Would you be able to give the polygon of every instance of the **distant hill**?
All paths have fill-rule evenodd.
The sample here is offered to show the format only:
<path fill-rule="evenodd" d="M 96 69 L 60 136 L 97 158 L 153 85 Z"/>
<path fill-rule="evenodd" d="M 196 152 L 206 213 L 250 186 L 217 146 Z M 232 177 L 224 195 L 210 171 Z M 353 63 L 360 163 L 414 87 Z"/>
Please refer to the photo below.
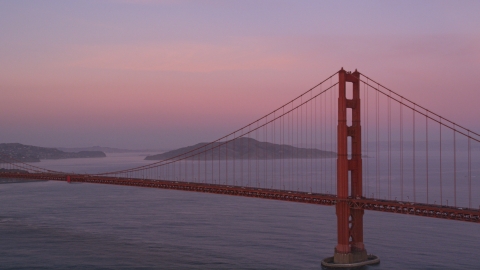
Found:
<path fill-rule="evenodd" d="M 81 158 L 106 157 L 105 153 L 101 151 L 90 151 L 70 152 L 66 152 L 53 148 L 49 148 L 25 145 L 18 143 L 0 143 L 0 158 L 3 156 L 10 157 L 18 161 L 25 162 L 38 162 L 42 159 L 58 159 Z"/>
<path fill-rule="evenodd" d="M 145 160 L 162 160 L 167 159 L 192 151 L 189 155 L 202 152 L 206 149 L 218 147 L 203 154 L 193 156 L 187 159 L 194 160 L 212 159 L 217 160 L 226 159 L 228 154 L 228 159 L 278 159 L 301 158 L 336 158 L 336 152 L 318 150 L 320 149 L 302 148 L 296 147 L 289 145 L 284 145 L 265 142 L 261 142 L 251 138 L 240 138 L 222 146 L 223 142 L 218 142 L 207 146 L 207 143 L 201 143 L 191 146 L 185 147 L 159 154 L 145 157 Z M 194 151 L 193 150 L 202 146 L 206 146 L 206 148 L 201 148 Z"/>
<path fill-rule="evenodd" d="M 0 168 L 0 173 L 29 173 L 28 171 L 19 169 L 10 169 Z"/>
<path fill-rule="evenodd" d="M 114 148 L 110 147 L 93 146 L 91 147 L 82 147 L 72 148 L 60 147 L 56 149 L 58 149 L 65 152 L 70 152 L 91 151 L 101 151 L 105 153 L 125 153 L 146 152 L 158 152 L 163 150 L 142 149 L 139 150 L 129 149 Z"/>

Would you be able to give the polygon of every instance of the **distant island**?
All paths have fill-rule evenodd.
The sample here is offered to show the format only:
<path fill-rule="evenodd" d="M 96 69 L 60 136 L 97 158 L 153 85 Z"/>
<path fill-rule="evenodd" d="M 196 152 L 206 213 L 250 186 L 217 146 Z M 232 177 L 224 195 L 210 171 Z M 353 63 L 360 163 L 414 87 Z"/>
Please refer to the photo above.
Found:
<path fill-rule="evenodd" d="M 73 148 L 61 147 L 56 148 L 58 149 L 65 152 L 71 152 L 92 151 L 101 151 L 105 153 L 128 153 L 149 152 L 163 152 L 166 150 L 140 149 L 127 149 L 108 147 L 97 146 L 93 146 L 91 147 L 77 147 Z"/>
<path fill-rule="evenodd" d="M 10 169 L 0 168 L 0 173 L 29 173 L 28 171 L 19 169 Z"/>
<path fill-rule="evenodd" d="M 54 148 L 36 147 L 38 146 L 25 145 L 18 143 L 0 143 L 0 158 L 5 157 L 9 157 L 17 161 L 24 162 L 39 162 L 43 159 L 59 159 L 82 158 L 106 157 L 105 153 L 101 151 L 91 151 L 69 152 L 65 152 Z"/>
<path fill-rule="evenodd" d="M 283 144 L 276 144 L 267 142 L 263 142 L 250 138 L 240 138 L 224 145 L 224 142 L 218 142 L 208 145 L 208 143 L 199 143 L 195 145 L 181 148 L 163 153 L 146 157 L 145 160 L 163 160 L 171 158 L 190 152 L 188 156 L 193 155 L 188 160 L 201 160 L 205 159 L 209 160 L 240 159 L 279 159 L 302 158 L 334 158 L 337 156 L 335 152 L 321 150 L 314 148 L 301 148 Z M 214 149 L 202 153 L 204 150 L 214 148 Z"/>

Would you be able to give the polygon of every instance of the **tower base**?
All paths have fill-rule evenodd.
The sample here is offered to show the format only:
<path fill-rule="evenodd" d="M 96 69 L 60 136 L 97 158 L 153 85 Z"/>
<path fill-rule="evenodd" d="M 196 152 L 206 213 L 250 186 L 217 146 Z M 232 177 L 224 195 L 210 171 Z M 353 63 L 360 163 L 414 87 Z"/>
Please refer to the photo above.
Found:
<path fill-rule="evenodd" d="M 349 253 L 340 253 L 335 249 L 333 262 L 337 264 L 348 264 L 366 261 L 369 258 L 365 249 L 353 251 Z"/>
<path fill-rule="evenodd" d="M 380 260 L 378 256 L 370 254 L 367 255 L 365 250 L 364 252 L 360 252 L 350 253 L 345 254 L 335 253 L 334 257 L 329 257 L 322 260 L 321 264 L 323 268 L 330 269 L 354 269 L 362 267 L 368 265 L 379 264 Z M 363 258 L 363 261 L 353 261 L 354 258 L 357 259 Z M 340 261 L 336 261 L 337 258 Z"/>

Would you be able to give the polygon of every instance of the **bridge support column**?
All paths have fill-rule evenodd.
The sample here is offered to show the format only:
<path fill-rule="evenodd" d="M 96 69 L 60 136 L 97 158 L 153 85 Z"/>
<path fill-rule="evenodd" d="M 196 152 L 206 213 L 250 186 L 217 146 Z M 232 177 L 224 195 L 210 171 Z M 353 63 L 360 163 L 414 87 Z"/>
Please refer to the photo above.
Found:
<path fill-rule="evenodd" d="M 342 68 L 339 72 L 338 124 L 337 129 L 337 200 L 336 206 L 338 243 L 334 251 L 334 256 L 327 258 L 322 261 L 322 266 L 339 268 L 344 267 L 353 267 L 371 264 L 379 263 L 379 259 L 373 255 L 368 255 L 363 242 L 363 220 L 364 210 L 352 208 L 349 203 L 349 198 L 362 198 L 362 169 L 360 107 L 360 73 L 356 71 L 352 73 L 346 71 Z M 352 82 L 352 99 L 347 99 L 346 90 L 346 82 Z M 347 126 L 347 115 L 348 109 L 351 109 L 351 126 Z M 350 144 L 351 154 L 350 159 L 348 153 L 348 137 L 351 138 Z"/>

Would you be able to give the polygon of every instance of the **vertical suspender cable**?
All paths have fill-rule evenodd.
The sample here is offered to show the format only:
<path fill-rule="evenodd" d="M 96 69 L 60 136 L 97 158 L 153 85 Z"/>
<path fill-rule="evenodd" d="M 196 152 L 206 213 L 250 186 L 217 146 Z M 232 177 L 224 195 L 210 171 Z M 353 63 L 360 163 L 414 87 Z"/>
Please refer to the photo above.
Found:
<path fill-rule="evenodd" d="M 369 88 L 368 83 L 368 79 L 367 77 L 367 82 L 365 86 L 364 87 L 366 94 L 366 107 L 365 111 L 366 119 L 366 150 L 368 156 L 369 154 L 369 126 L 369 99 L 369 94 L 368 90 Z M 370 193 L 370 186 L 370 181 L 369 162 L 369 158 L 367 158 L 366 161 L 366 191 L 367 197 Z"/>
<path fill-rule="evenodd" d="M 388 101 L 388 199 L 391 199 L 391 193 L 392 189 L 391 187 L 392 183 L 391 162 L 391 91 L 389 92 Z"/>
<path fill-rule="evenodd" d="M 204 179 L 205 177 L 204 182 L 207 183 L 208 181 L 208 175 L 207 160 L 208 156 L 207 152 L 207 148 L 205 145 L 204 154 Z"/>
<path fill-rule="evenodd" d="M 401 201 L 403 201 L 404 195 L 404 178 L 403 161 L 404 163 L 403 154 L 403 98 L 401 99 L 400 108 L 400 159 L 401 179 Z"/>
<path fill-rule="evenodd" d="M 313 187 L 313 127 L 314 129 L 313 122 L 313 103 L 310 103 L 310 192 L 312 192 Z M 316 97 L 313 101 L 312 98 L 312 92 L 310 92 L 310 102 L 314 102 L 316 101 Z"/>
<path fill-rule="evenodd" d="M 413 121 L 413 198 L 415 203 L 416 201 L 416 163 L 415 159 L 416 153 L 415 154 L 416 149 L 415 148 L 416 144 L 415 137 L 415 103 L 414 105 L 413 104 L 414 108 L 412 111 Z"/>
<path fill-rule="evenodd" d="M 226 173 L 225 171 L 226 179 L 226 184 L 229 185 L 228 178 L 229 178 L 228 175 L 228 152 L 229 152 L 228 150 L 229 142 L 227 142 L 225 146 L 225 155 L 226 153 L 225 158 L 226 156 L 225 161 L 225 165 L 226 163 L 225 167 Z M 227 141 L 229 141 L 230 135 L 227 139 Z"/>
<path fill-rule="evenodd" d="M 472 204 L 471 195 L 472 191 L 471 174 L 471 143 L 470 132 L 469 130 L 467 131 L 468 137 L 468 177 L 469 195 L 469 199 L 468 197 L 469 203 L 469 208 L 471 208 L 472 207 L 471 202 Z"/>
<path fill-rule="evenodd" d="M 376 188 L 376 192 L 375 197 L 378 198 L 380 197 L 380 193 L 379 174 L 380 160 L 379 141 L 379 95 L 379 91 L 377 88 L 376 95 L 376 137 L 375 135 L 376 141 Z"/>
<path fill-rule="evenodd" d="M 440 125 L 439 123 L 440 132 L 439 130 L 440 136 L 440 160 L 439 158 L 440 164 L 440 169 L 439 167 L 440 175 L 439 179 L 440 181 L 440 205 L 443 205 L 443 194 L 442 177 L 442 125 L 441 121 L 442 119 L 441 117 L 439 120 Z"/>
<path fill-rule="evenodd" d="M 268 126 L 273 127 L 273 124 L 271 123 L 267 125 L 265 125 L 265 159 L 264 163 L 265 177 L 264 175 L 265 181 L 265 188 L 269 187 L 268 186 L 268 176 L 267 178 L 268 170 L 268 161 L 267 163 L 268 154 L 267 150 L 268 150 L 267 146 L 269 145 L 267 144 L 268 138 Z M 265 119 L 265 122 L 267 122 L 267 119 Z M 272 118 L 275 119 L 275 117 Z M 273 132 L 272 133 L 273 135 Z"/>
<path fill-rule="evenodd" d="M 362 150 L 365 151 L 366 147 L 365 143 L 366 133 L 368 126 L 365 125 L 366 122 L 365 121 L 366 117 L 365 116 L 367 113 L 366 98 L 366 94 L 365 83 L 363 83 L 363 107 L 362 112 L 363 110 L 362 116 L 363 120 L 362 120 L 364 127 L 363 125 L 362 133 L 363 131 L 362 137 L 363 139 L 361 143 L 363 144 L 362 146 Z M 363 188 L 362 191 L 363 191 L 362 196 L 364 196 L 365 198 L 366 186 L 366 180 L 365 182 L 366 176 L 366 169 L 362 170 Z M 364 154 L 362 153 L 361 153 L 362 155 Z M 368 160 L 368 159 L 369 158 L 365 159 Z"/>
<path fill-rule="evenodd" d="M 281 189 L 284 190 L 285 190 L 285 163 L 285 146 L 284 148 L 285 142 L 285 117 L 286 119 L 285 112 L 285 106 L 283 106 L 282 109 L 282 120 L 281 118 L 282 124 L 282 137 L 281 141 L 282 147 L 282 162 L 281 160 L 282 168 L 282 178 Z"/>
<path fill-rule="evenodd" d="M 338 91 L 337 87 L 334 87 L 334 90 L 331 95 L 331 111 L 330 116 L 331 114 L 330 121 L 330 134 L 330 149 L 333 153 L 333 129 L 334 125 L 333 118 L 334 113 L 335 113 L 333 108 L 334 100 L 334 95 L 336 91 Z M 333 160 L 330 160 L 330 190 L 333 194 Z"/>
<path fill-rule="evenodd" d="M 299 176 L 300 186 L 300 190 L 304 190 L 303 185 L 304 187 L 304 178 L 303 173 L 304 171 L 302 159 L 302 153 L 301 149 L 303 144 L 303 110 L 304 106 L 300 105 L 299 109 L 300 113 L 299 120 L 300 120 L 299 133 L 299 142 L 297 146 L 299 149 Z M 303 102 L 303 95 L 302 95 L 300 100 L 300 104 L 304 103 Z"/>
<path fill-rule="evenodd" d="M 267 169 L 268 167 L 267 158 L 265 158 L 263 164 L 264 162 L 264 180 L 265 186 L 266 188 L 267 178 Z M 264 142 L 267 143 L 268 139 L 267 135 L 268 133 L 268 127 L 267 122 L 268 124 L 268 120 L 269 119 L 265 118 L 264 136 Z"/>
<path fill-rule="evenodd" d="M 321 134 L 323 134 L 323 139 L 322 141 L 323 145 L 323 150 L 327 151 L 327 112 L 328 114 L 327 107 L 327 95 L 330 94 L 331 90 L 326 93 L 325 94 L 323 98 L 323 126 L 323 130 Z M 327 159 L 323 159 L 322 163 L 323 177 L 324 192 L 326 193 L 327 191 Z"/>
<path fill-rule="evenodd" d="M 221 179 L 222 181 L 221 176 L 221 147 L 219 146 L 217 147 L 218 159 L 218 184 L 221 184 Z"/>
<path fill-rule="evenodd" d="M 296 133 L 296 170 L 296 176 L 297 192 L 299 189 L 299 154 L 298 150 L 299 138 L 299 129 L 298 131 L 299 123 L 299 111 L 300 110 L 296 109 L 297 114 Z"/>
<path fill-rule="evenodd" d="M 201 158 L 200 154 L 197 154 L 195 157 L 197 161 L 198 172 L 197 177 L 197 181 L 198 183 L 202 182 L 200 180 L 201 173 L 200 168 L 201 167 L 200 162 L 200 158 Z"/>
<path fill-rule="evenodd" d="M 232 181 L 234 186 L 236 185 L 236 144 L 237 140 L 236 136 L 236 132 L 234 132 L 233 137 L 234 138 L 233 145 L 233 177 Z"/>
<path fill-rule="evenodd" d="M 211 145 L 209 150 L 211 157 L 211 169 L 212 179 L 212 183 L 215 183 L 214 174 L 214 155 L 213 150 L 214 152 L 213 145 Z"/>
<path fill-rule="evenodd" d="M 258 128 L 259 126 L 259 121 L 256 122 L 256 128 L 254 125 L 253 129 L 252 134 L 255 137 L 252 141 L 254 149 L 253 150 L 254 152 L 252 153 L 254 161 L 253 165 L 252 163 L 252 168 L 254 168 L 254 172 L 252 172 L 252 177 L 256 187 L 259 188 L 261 187 L 260 180 L 259 181 L 258 162 L 259 162 L 258 157 L 259 139 L 260 141 Z"/>
<path fill-rule="evenodd" d="M 457 200 L 456 196 L 457 180 L 457 176 L 456 171 L 457 167 L 456 155 L 456 126 L 454 123 L 454 130 L 453 128 L 454 136 L 454 206 L 456 207 Z"/>
<path fill-rule="evenodd" d="M 426 128 L 426 185 L 427 191 L 426 189 L 427 201 L 427 205 L 429 202 L 429 155 L 428 150 L 429 152 L 428 139 L 428 111 L 426 111 L 426 124 L 425 122 Z"/>
<path fill-rule="evenodd" d="M 251 163 L 251 154 L 252 154 L 250 150 L 251 132 L 251 125 L 249 125 L 249 129 L 247 147 L 247 155 L 248 161 L 247 165 L 248 171 L 247 178 L 248 176 L 247 185 L 248 186 L 250 187 L 251 173 L 251 167 L 250 169 Z"/>
<path fill-rule="evenodd" d="M 305 134 L 304 153 L 303 157 L 304 159 L 304 169 L 305 187 L 304 191 L 307 191 L 308 189 L 308 182 L 309 178 L 308 169 L 308 144 L 308 108 L 309 110 L 308 106 L 309 102 L 306 102 L 304 106 L 305 106 Z M 308 101 L 308 97 L 306 97 L 307 99 Z"/>
<path fill-rule="evenodd" d="M 293 113 L 294 115 L 293 106 L 293 101 L 291 102 L 292 106 L 290 118 L 290 135 L 291 133 L 290 140 L 290 145 L 293 146 L 294 142 L 294 118 Z M 290 159 L 290 190 L 293 190 L 295 185 L 295 183 L 293 179 L 294 176 L 292 175 L 294 174 L 293 169 L 294 162 L 293 155 L 293 151 L 292 151 Z"/>
<path fill-rule="evenodd" d="M 239 137 L 243 140 L 240 140 L 240 160 L 240 185 L 243 186 L 244 178 L 244 158 L 245 160 L 244 154 L 245 144 L 244 146 L 245 140 L 247 138 L 243 137 Z M 240 133 L 241 134 L 243 134 L 243 127 Z"/>
<path fill-rule="evenodd" d="M 246 157 L 248 160 L 248 147 L 247 150 L 247 155 L 245 158 L 245 153 L 243 152 L 245 148 L 245 139 L 248 144 L 248 138 L 242 136 L 240 142 L 240 153 L 239 157 L 240 165 L 240 185 L 244 186 L 243 185 L 244 179 L 244 163 Z M 242 127 L 242 131 L 241 129 L 240 134 L 244 134 L 243 129 Z"/>
<path fill-rule="evenodd" d="M 275 167 L 276 161 L 276 155 L 275 151 L 276 149 L 275 140 L 276 134 L 275 123 L 275 119 L 272 124 L 272 135 L 273 151 L 272 168 L 272 181 L 270 186 L 273 187 L 275 179 L 275 171 L 276 165 Z M 273 117 L 274 120 L 275 118 L 275 110 Z M 268 188 L 268 185 L 267 186 Z"/>
<path fill-rule="evenodd" d="M 315 150 L 317 150 L 317 131 L 318 133 L 317 126 L 318 122 L 317 113 L 317 97 L 314 98 L 315 106 L 314 110 L 315 110 L 314 114 L 315 118 L 314 119 L 314 142 Z M 318 155 L 316 155 L 315 164 L 315 192 L 318 193 L 319 193 L 318 186 L 318 173 L 319 175 L 318 166 Z M 323 88 L 320 88 L 320 92 L 322 89 Z M 319 152 L 317 151 L 316 151 L 317 153 Z"/>

